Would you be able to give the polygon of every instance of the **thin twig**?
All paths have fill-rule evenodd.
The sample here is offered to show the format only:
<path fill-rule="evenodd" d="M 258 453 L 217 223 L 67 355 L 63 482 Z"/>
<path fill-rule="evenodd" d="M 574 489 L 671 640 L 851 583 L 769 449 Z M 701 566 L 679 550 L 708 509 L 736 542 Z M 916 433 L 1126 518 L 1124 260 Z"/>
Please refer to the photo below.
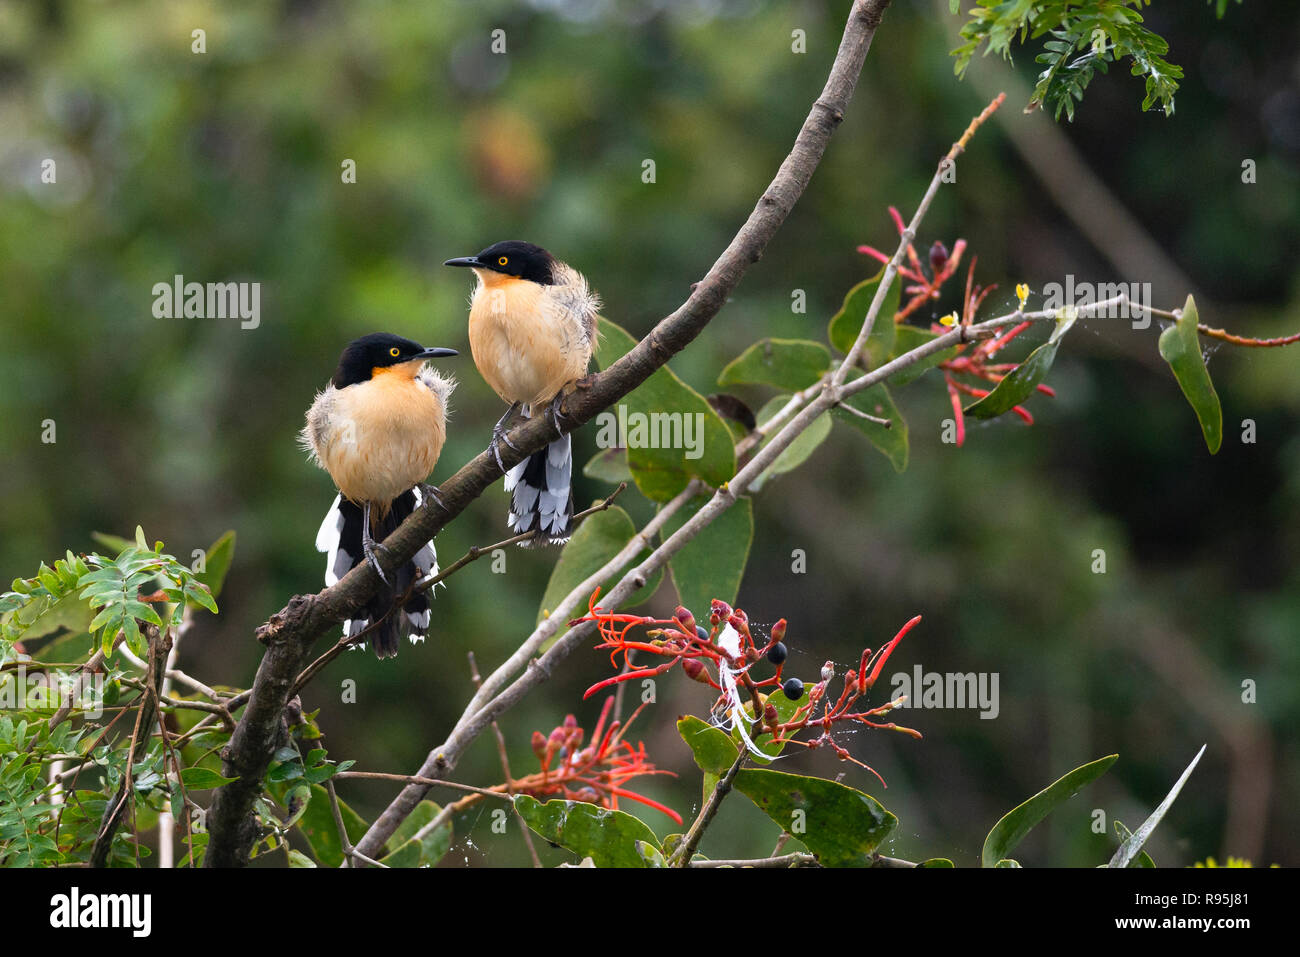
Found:
<path fill-rule="evenodd" d="M 514 796 L 513 777 L 510 769 L 506 739 L 497 721 L 493 720 L 492 727 L 498 746 L 498 751 L 503 772 L 506 791 L 512 798 L 512 805 Z M 516 805 L 513 809 L 518 822 L 521 827 L 524 840 L 534 867 L 539 868 L 543 867 L 531 837 L 531 831 Z M 473 650 L 467 652 L 473 682 L 476 689 L 481 687 L 482 681 Z M 625 487 L 625 483 L 620 483 L 620 490 Z"/>
<path fill-rule="evenodd" d="M 765 858 L 744 860 L 697 860 L 685 865 L 690 868 L 720 868 L 724 867 L 745 868 L 782 868 L 808 866 L 819 867 L 816 856 L 805 852 L 794 852 L 784 855 Z"/>
<path fill-rule="evenodd" d="M 749 751 L 742 749 L 726 774 L 719 779 L 708 799 L 681 842 L 668 861 L 669 866 L 684 867 L 689 864 L 707 828 L 716 814 L 724 798 L 730 793 L 736 777 L 749 756 Z"/>

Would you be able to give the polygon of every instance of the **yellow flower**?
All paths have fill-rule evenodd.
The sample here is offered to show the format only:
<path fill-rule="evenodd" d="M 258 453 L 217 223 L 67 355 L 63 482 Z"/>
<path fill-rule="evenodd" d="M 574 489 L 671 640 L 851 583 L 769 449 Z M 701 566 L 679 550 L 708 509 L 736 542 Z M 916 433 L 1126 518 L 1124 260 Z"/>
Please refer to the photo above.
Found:
<path fill-rule="evenodd" d="M 1019 308 L 1023 310 L 1026 304 L 1030 291 L 1028 285 L 1024 283 L 1021 283 L 1016 286 L 1015 292 L 1019 302 Z"/>
<path fill-rule="evenodd" d="M 938 320 L 941 325 L 950 327 L 955 325 L 958 320 L 958 314 L 954 311 L 942 317 Z"/>

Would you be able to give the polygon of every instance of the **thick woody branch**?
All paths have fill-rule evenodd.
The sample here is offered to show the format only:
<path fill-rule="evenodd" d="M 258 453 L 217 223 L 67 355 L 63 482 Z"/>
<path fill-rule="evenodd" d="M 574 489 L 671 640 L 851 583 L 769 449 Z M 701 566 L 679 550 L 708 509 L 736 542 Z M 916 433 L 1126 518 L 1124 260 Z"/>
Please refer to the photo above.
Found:
<path fill-rule="evenodd" d="M 630 352 L 563 401 L 563 430 L 575 429 L 632 391 L 699 335 L 721 309 L 749 266 L 756 262 L 808 184 L 852 96 L 871 41 L 890 0 L 855 0 L 823 92 L 813 105 L 788 156 L 740 230 L 680 308 L 662 320 Z M 251 816 L 295 679 L 304 668 L 314 641 L 362 606 L 379 584 L 375 571 L 363 563 L 330 588 L 312 596 L 297 596 L 258 630 L 258 639 L 268 646 L 254 683 L 251 699 L 224 755 L 224 774 L 240 779 L 218 790 L 208 814 L 210 838 L 205 865 L 222 866 L 246 863 L 255 836 Z M 501 476 L 493 455 L 486 450 L 439 486 L 443 507 L 430 500 L 386 540 L 380 561 L 387 571 L 403 564 Z M 513 430 L 501 456 L 507 468 L 544 447 L 555 435 L 549 416 L 536 416 Z M 370 833 L 357 849 L 363 854 L 376 845 Z M 490 693 L 491 678 L 479 693 Z M 380 846 L 391 832 L 378 836 Z"/>

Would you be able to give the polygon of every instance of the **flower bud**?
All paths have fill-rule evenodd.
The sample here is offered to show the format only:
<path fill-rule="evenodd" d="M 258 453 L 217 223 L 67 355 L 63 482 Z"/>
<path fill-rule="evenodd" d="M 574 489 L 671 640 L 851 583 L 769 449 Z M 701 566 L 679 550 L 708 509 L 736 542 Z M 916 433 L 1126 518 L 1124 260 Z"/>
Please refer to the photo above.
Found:
<path fill-rule="evenodd" d="M 707 683 L 707 678 L 705 674 L 705 667 L 699 658 L 687 658 L 682 661 L 682 667 L 687 676 L 693 680 L 698 681 L 703 683 Z"/>
<path fill-rule="evenodd" d="M 833 661 L 826 661 L 821 669 L 820 675 L 823 682 L 829 682 L 834 676 L 834 665 Z"/>
<path fill-rule="evenodd" d="M 531 744 L 533 752 L 539 760 L 544 760 L 547 746 L 547 738 L 539 731 L 534 731 L 532 737 Z"/>
<path fill-rule="evenodd" d="M 778 642 L 783 642 L 787 628 L 787 622 L 783 617 L 772 626 L 770 636 L 773 641 Z"/>
<path fill-rule="evenodd" d="M 935 241 L 932 246 L 929 252 L 929 257 L 932 270 L 936 275 L 942 271 L 948 262 L 949 256 L 949 252 L 944 244 L 939 241 Z"/>
<path fill-rule="evenodd" d="M 678 606 L 674 613 L 674 617 L 678 623 L 682 625 L 684 630 L 689 632 L 695 630 L 696 626 L 696 620 L 693 614 L 683 606 Z"/>

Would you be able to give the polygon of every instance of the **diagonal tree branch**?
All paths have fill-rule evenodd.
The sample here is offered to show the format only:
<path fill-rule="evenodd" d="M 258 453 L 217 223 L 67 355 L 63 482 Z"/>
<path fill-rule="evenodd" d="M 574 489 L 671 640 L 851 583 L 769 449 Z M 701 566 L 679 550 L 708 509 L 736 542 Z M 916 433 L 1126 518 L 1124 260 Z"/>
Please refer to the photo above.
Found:
<path fill-rule="evenodd" d="M 855 0 L 823 92 L 814 104 L 777 174 L 729 245 L 679 308 L 663 319 L 630 352 L 563 401 L 563 431 L 571 431 L 633 390 L 696 337 L 721 309 L 749 266 L 756 262 L 808 184 L 851 99 L 872 40 L 890 0 Z M 312 596 L 296 596 L 258 630 L 258 638 L 267 648 L 255 679 L 250 700 L 223 756 L 223 773 L 238 780 L 217 790 L 207 817 L 210 838 L 204 866 L 244 865 L 256 836 L 251 813 L 279 734 L 285 704 L 316 639 L 361 607 L 378 585 L 378 576 L 368 565 L 360 565 L 332 587 Z M 444 508 L 431 500 L 387 538 L 380 560 L 387 572 L 404 563 L 501 476 L 493 455 L 485 450 L 439 487 Z M 512 430 L 501 459 L 507 468 L 548 444 L 555 432 L 549 416 L 537 416 Z M 363 855 L 384 843 L 400 819 L 385 813 L 357 847 Z M 491 695 L 493 674 L 479 692 Z"/>

